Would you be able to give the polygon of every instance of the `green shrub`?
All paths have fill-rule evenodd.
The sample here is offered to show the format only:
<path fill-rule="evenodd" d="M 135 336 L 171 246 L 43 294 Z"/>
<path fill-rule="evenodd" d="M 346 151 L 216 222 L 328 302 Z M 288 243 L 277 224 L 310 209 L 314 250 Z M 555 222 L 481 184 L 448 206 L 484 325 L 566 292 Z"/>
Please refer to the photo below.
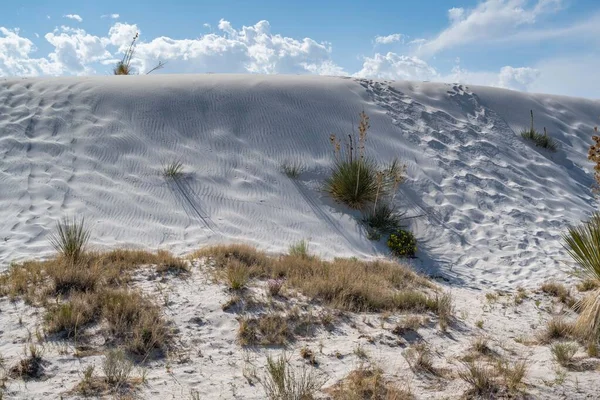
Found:
<path fill-rule="evenodd" d="M 388 247 L 392 252 L 395 256 L 402 257 L 414 257 L 416 253 L 417 249 L 417 244 L 416 240 L 414 236 L 411 232 L 405 230 L 399 229 L 390 235 L 387 243 Z"/>

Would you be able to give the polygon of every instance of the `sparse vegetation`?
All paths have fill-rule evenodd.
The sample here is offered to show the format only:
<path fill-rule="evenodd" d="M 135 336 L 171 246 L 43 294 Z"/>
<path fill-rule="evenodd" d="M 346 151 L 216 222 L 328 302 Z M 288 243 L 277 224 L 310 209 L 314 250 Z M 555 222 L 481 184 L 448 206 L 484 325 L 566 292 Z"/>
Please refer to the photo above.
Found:
<path fill-rule="evenodd" d="M 225 267 L 225 275 L 228 285 L 231 290 L 238 291 L 244 289 L 249 279 L 251 271 L 252 266 L 248 266 L 237 260 L 232 259 L 227 261 L 227 265 Z"/>
<path fill-rule="evenodd" d="M 103 371 L 106 377 L 106 382 L 112 386 L 121 386 L 127 382 L 133 369 L 133 365 L 131 361 L 127 359 L 126 355 L 120 350 L 110 350 L 105 356 L 102 366 Z"/>
<path fill-rule="evenodd" d="M 308 241 L 303 239 L 294 244 L 290 246 L 289 251 L 289 255 L 298 257 L 307 258 L 309 257 L 309 245 Z"/>
<path fill-rule="evenodd" d="M 565 248 L 568 253 L 578 265 L 584 278 L 598 282 L 600 287 L 600 212 L 595 212 L 588 221 L 578 226 L 569 228 L 568 233 L 563 236 L 565 243 Z M 580 312 L 575 325 L 575 331 L 582 337 L 598 337 L 600 334 L 600 289 L 595 289 L 588 292 L 583 299 L 575 304 L 575 308 Z"/>
<path fill-rule="evenodd" d="M 298 160 L 287 160 L 282 164 L 281 169 L 286 176 L 291 179 L 298 179 L 303 172 L 306 168 L 302 161 Z"/>
<path fill-rule="evenodd" d="M 577 351 L 578 347 L 576 344 L 570 343 L 557 343 L 551 346 L 551 351 L 555 360 L 562 366 L 567 366 L 571 363 L 573 358 Z"/>
<path fill-rule="evenodd" d="M 84 252 L 90 237 L 90 232 L 85 223 L 85 218 L 78 219 L 74 217 L 70 219 L 68 218 L 63 219 L 61 222 L 57 223 L 56 230 L 50 237 L 50 242 L 54 249 L 70 263 L 73 264 L 77 263 Z"/>
<path fill-rule="evenodd" d="M 292 367 L 284 354 L 275 359 L 271 356 L 267 356 L 267 373 L 262 382 L 265 393 L 268 399 L 273 400 L 311 400 L 316 399 L 316 395 L 326 381 L 316 373 L 305 366 L 299 370 Z"/>
<path fill-rule="evenodd" d="M 570 306 L 574 305 L 574 301 L 572 298 L 568 289 L 563 285 L 556 282 L 550 281 L 542 284 L 540 288 L 542 292 L 558 298 L 561 302 Z"/>
<path fill-rule="evenodd" d="M 173 161 L 163 167 L 163 175 L 165 178 L 176 179 L 181 178 L 183 175 L 183 168 L 184 170 L 183 163 L 180 161 Z"/>
<path fill-rule="evenodd" d="M 555 153 L 557 149 L 557 145 L 555 140 L 547 134 L 545 127 L 543 134 L 537 132 L 534 127 L 533 118 L 533 110 L 531 110 L 531 124 L 530 128 L 521 132 L 521 136 L 525 139 L 530 141 L 534 143 L 537 147 L 541 147 L 549 150 Z"/>
<path fill-rule="evenodd" d="M 35 379 L 39 379 L 44 373 L 43 348 L 32 343 L 27 347 L 25 347 L 25 358 L 22 359 L 9 370 L 9 376 L 26 380 Z"/>
<path fill-rule="evenodd" d="M 350 373 L 345 379 L 338 383 L 328 390 L 333 400 L 411 400 L 415 398 L 409 389 L 398 386 L 385 379 L 382 369 L 375 367 L 361 364 L 358 368 Z"/>
<path fill-rule="evenodd" d="M 423 373 L 437 375 L 437 370 L 433 366 L 431 354 L 431 350 L 427 344 L 423 342 L 419 342 L 412 345 L 405 353 L 405 357 L 411 368 L 415 373 Z"/>
<path fill-rule="evenodd" d="M 498 391 L 498 387 L 494 379 L 494 371 L 490 367 L 483 363 L 477 362 L 465 362 L 463 365 L 463 369 L 457 373 L 460 378 L 471 386 L 471 394 L 472 394 L 486 398 L 491 398 Z"/>
<path fill-rule="evenodd" d="M 342 310 L 355 311 L 401 311 L 428 312 L 447 314 L 449 300 L 436 293 L 440 291 L 429 281 L 400 264 L 380 261 L 366 262 L 350 259 L 336 259 L 332 261 L 324 261 L 314 257 L 309 258 L 285 255 L 280 257 L 269 257 L 249 246 L 235 245 L 207 248 L 195 253 L 192 257 L 209 257 L 209 261 L 218 271 L 226 268 L 233 259 L 249 268 L 250 278 L 269 279 L 284 278 L 288 287 L 299 291 L 310 299 L 319 300 L 325 304 Z"/>
<path fill-rule="evenodd" d="M 555 317 L 550 320 L 547 325 L 545 331 L 541 335 L 540 340 L 545 343 L 548 343 L 555 340 L 571 337 L 574 328 L 572 323 L 566 322 L 564 318 L 560 317 Z"/>

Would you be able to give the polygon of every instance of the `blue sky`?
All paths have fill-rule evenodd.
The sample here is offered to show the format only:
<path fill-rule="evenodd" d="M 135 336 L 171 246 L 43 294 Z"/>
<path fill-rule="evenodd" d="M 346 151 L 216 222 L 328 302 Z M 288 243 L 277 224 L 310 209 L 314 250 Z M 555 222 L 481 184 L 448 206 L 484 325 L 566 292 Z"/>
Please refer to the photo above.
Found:
<path fill-rule="evenodd" d="M 118 1 L 26 0 L 0 3 L 0 76 L 106 75 L 122 54 L 134 33 L 139 32 L 140 38 L 133 64 L 138 73 L 144 73 L 160 60 L 168 63 L 159 73 L 197 73 L 210 72 L 344 75 L 388 79 L 426 80 L 489 85 L 519 90 L 600 98 L 600 0 L 501 0 L 343 1 L 337 0 L 265 1 Z"/>

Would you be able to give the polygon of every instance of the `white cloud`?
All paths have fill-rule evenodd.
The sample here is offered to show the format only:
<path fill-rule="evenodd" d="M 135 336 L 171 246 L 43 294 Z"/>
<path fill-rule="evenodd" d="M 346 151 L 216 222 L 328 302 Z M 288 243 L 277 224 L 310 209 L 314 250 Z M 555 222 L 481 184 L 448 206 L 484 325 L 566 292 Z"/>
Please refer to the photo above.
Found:
<path fill-rule="evenodd" d="M 433 39 L 428 41 L 421 46 L 417 54 L 421 56 L 431 56 L 441 51 L 477 42 L 483 42 L 505 37 L 517 33 L 521 27 L 534 24 L 541 15 L 557 11 L 562 4 L 562 0 L 537 0 L 532 6 L 528 0 L 487 0 L 477 5 L 474 9 L 466 11 L 457 7 L 449 10 L 449 17 L 452 24 Z"/>
<path fill-rule="evenodd" d="M 452 8 L 448 10 L 448 15 L 451 22 L 454 23 L 461 21 L 463 18 L 465 13 L 463 8 Z"/>
<path fill-rule="evenodd" d="M 108 18 L 112 19 L 116 19 L 120 18 L 120 14 L 116 13 L 112 13 L 114 14 L 107 14 L 101 15 L 102 20 L 103 19 Z"/>
<path fill-rule="evenodd" d="M 18 30 L 10 30 L 0 26 L 0 76 L 27 76 L 50 75 L 57 75 L 61 72 L 59 68 L 48 60 L 44 58 L 37 59 L 31 58 L 31 54 L 37 50 L 37 49 L 31 40 L 21 37 Z"/>
<path fill-rule="evenodd" d="M 64 17 L 70 19 L 75 20 L 79 22 L 82 22 L 83 20 L 84 19 L 80 16 L 76 14 L 66 14 L 68 15 L 64 15 Z"/>
<path fill-rule="evenodd" d="M 362 69 L 354 75 L 358 77 L 369 77 L 394 80 L 432 80 L 438 76 L 436 70 L 430 66 L 424 61 L 416 57 L 412 56 L 399 55 L 395 53 L 389 52 L 385 55 L 377 53 L 372 57 L 365 57 Z"/>
<path fill-rule="evenodd" d="M 65 72 L 76 74 L 86 74 L 94 72 L 89 64 L 103 60 L 111 56 L 105 46 L 110 42 L 106 39 L 88 34 L 82 29 L 75 29 L 63 26 L 63 27 L 45 35 L 45 39 L 56 48 L 48 56 L 51 62 L 57 65 Z"/>
<path fill-rule="evenodd" d="M 210 33 L 195 39 L 173 39 L 166 37 L 158 37 L 149 42 L 138 43 L 135 64 L 142 71 L 147 71 L 159 60 L 169 62 L 169 67 L 181 72 L 245 72 L 270 74 L 275 73 L 287 73 L 291 74 L 312 73 L 340 75 L 345 72 L 330 59 L 331 47 L 329 43 L 319 43 L 308 37 L 300 40 L 271 33 L 269 22 L 262 20 L 251 26 L 244 26 L 237 31 L 227 20 L 220 20 L 218 26 L 221 33 Z"/>
<path fill-rule="evenodd" d="M 404 35 L 400 34 L 396 33 L 398 34 L 393 34 L 386 36 L 376 36 L 374 40 L 376 44 L 389 44 L 401 41 L 404 42 Z"/>
<path fill-rule="evenodd" d="M 540 75 L 540 71 L 533 68 L 525 67 L 515 68 L 510 66 L 506 66 L 501 68 L 498 79 L 497 86 L 507 88 L 523 91 L 527 91 L 530 86 Z"/>

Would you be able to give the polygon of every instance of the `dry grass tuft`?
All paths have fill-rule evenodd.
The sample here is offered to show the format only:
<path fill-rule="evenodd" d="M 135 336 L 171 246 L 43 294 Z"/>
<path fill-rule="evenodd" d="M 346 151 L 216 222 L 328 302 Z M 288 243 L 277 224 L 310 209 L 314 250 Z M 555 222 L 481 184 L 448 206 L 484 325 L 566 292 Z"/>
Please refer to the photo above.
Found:
<path fill-rule="evenodd" d="M 366 366 L 361 364 L 357 369 L 353 371 L 343 380 L 328 390 L 333 400 L 411 400 L 415 398 L 409 389 L 405 389 L 386 380 L 381 369 L 373 366 Z"/>
<path fill-rule="evenodd" d="M 52 306 L 48 310 L 45 316 L 46 328 L 49 333 L 62 333 L 67 337 L 77 336 L 78 331 L 82 330 L 89 323 L 97 319 L 99 311 L 99 299 L 97 294 L 92 292 L 74 294 L 67 302 Z"/>
<path fill-rule="evenodd" d="M 314 331 L 314 327 L 320 324 L 317 318 L 312 318 L 309 314 L 301 315 L 291 312 L 286 314 L 270 311 L 266 313 L 256 316 L 247 316 L 239 318 L 238 341 L 242 346 L 263 345 L 272 345 L 283 346 L 294 340 L 296 336 L 310 336 Z"/>
<path fill-rule="evenodd" d="M 309 370 L 306 366 L 299 370 L 292 367 L 284 354 L 277 359 L 267 356 L 267 373 L 262 382 L 263 387 L 267 398 L 271 400 L 312 400 L 317 398 L 317 393 L 321 388 L 325 382 L 324 378 L 316 374 L 313 370 Z"/>
<path fill-rule="evenodd" d="M 379 261 L 367 262 L 350 259 L 336 259 L 332 261 L 324 261 L 314 257 L 295 256 L 287 255 L 271 258 L 249 246 L 241 245 L 211 247 L 197 252 L 193 256 L 207 257 L 217 270 L 226 270 L 233 259 L 247 267 L 248 278 L 269 279 L 284 278 L 287 287 L 297 290 L 311 300 L 320 301 L 332 307 L 349 311 L 397 311 L 432 312 L 437 314 L 445 324 L 452 312 L 451 297 L 441 294 L 434 294 L 437 288 L 428 280 L 412 271 L 407 267 L 396 263 Z"/>
<path fill-rule="evenodd" d="M 25 358 L 20 360 L 17 364 L 10 368 L 9 375 L 14 378 L 20 378 L 24 380 L 37 379 L 41 378 L 44 374 L 44 365 L 45 363 L 43 359 L 43 348 L 34 344 L 30 344 L 28 348 L 25 348 Z"/>
<path fill-rule="evenodd" d="M 154 350 L 162 350 L 169 341 L 169 331 L 160 309 L 150 299 L 135 291 L 120 289 L 110 289 L 101 294 L 102 316 L 108 323 L 110 331 L 113 337 L 124 342 L 127 349 L 136 354 L 143 355 L 148 355 Z"/>
<path fill-rule="evenodd" d="M 544 282 L 540 288 L 542 292 L 558 298 L 561 302 L 570 306 L 574 305 L 574 301 L 572 298 L 568 289 L 563 285 L 559 283 L 550 281 L 551 282 Z"/>
<path fill-rule="evenodd" d="M 463 363 L 463 369 L 458 372 L 458 376 L 464 381 L 469 384 L 471 388 L 468 394 L 479 396 L 486 398 L 496 398 L 495 395 L 499 390 L 498 386 L 494 378 L 495 373 L 492 368 L 482 363 L 471 362 Z"/>
<path fill-rule="evenodd" d="M 561 366 L 569 366 L 572 362 L 573 358 L 578 350 L 578 345 L 571 343 L 556 343 L 551 347 L 551 351 L 554 358 Z"/>
<path fill-rule="evenodd" d="M 437 375 L 438 371 L 434 368 L 432 359 L 431 354 L 431 350 L 428 345 L 424 342 L 419 342 L 412 345 L 405 353 L 405 357 L 412 371 L 416 373 L 424 373 L 428 374 Z"/>
<path fill-rule="evenodd" d="M 542 333 L 539 338 L 542 343 L 549 343 L 555 340 L 563 339 L 568 338 L 572 336 L 574 331 L 574 327 L 573 323 L 567 322 L 564 318 L 560 317 L 555 317 L 549 321 L 545 329 Z"/>
<path fill-rule="evenodd" d="M 594 279 L 588 278 L 584 278 L 580 283 L 576 285 L 577 289 L 581 292 L 585 292 L 593 290 L 600 288 L 600 281 Z"/>

